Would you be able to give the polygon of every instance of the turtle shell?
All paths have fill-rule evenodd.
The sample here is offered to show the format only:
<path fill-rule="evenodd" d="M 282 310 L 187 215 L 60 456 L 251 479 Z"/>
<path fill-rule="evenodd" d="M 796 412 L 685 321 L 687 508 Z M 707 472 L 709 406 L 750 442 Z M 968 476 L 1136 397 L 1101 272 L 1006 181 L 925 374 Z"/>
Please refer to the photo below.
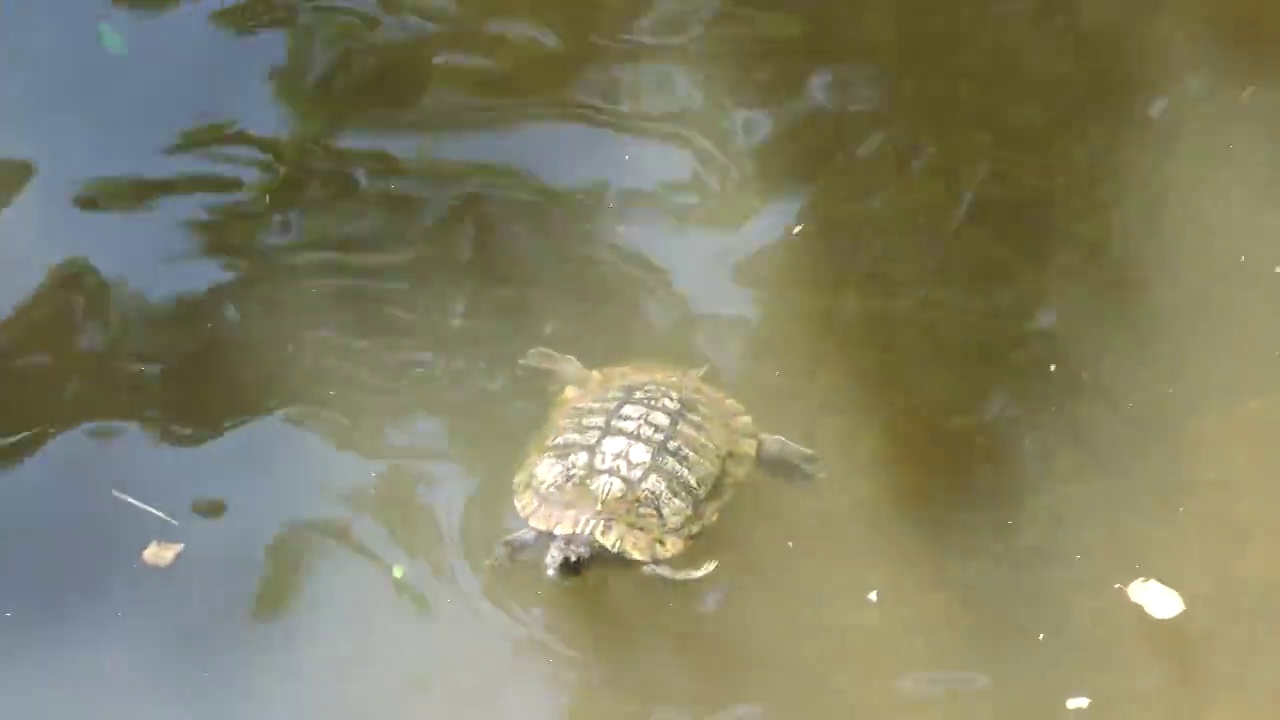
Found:
<path fill-rule="evenodd" d="M 516 508 L 533 529 L 558 535 L 587 534 L 614 553 L 643 562 L 658 562 L 681 553 L 690 538 L 714 521 L 736 483 L 749 475 L 756 463 L 757 433 L 744 407 L 700 378 L 701 370 L 677 370 L 661 368 L 621 367 L 592 371 L 589 383 L 565 388 L 554 407 L 549 424 L 514 479 Z"/>

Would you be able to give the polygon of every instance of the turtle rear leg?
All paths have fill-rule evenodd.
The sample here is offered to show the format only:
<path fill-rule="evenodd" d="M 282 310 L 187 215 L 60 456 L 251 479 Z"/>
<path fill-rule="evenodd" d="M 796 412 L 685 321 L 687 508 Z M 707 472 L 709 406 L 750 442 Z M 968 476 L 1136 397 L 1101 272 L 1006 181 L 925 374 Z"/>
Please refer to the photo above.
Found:
<path fill-rule="evenodd" d="M 757 459 L 761 464 L 784 467 L 799 472 L 806 476 L 813 477 L 821 475 L 817 468 L 817 454 L 813 451 L 778 435 L 762 434 L 758 437 Z"/>
<path fill-rule="evenodd" d="M 718 561 L 713 559 L 708 561 L 698 568 L 682 569 L 659 563 L 650 563 L 641 566 L 642 572 L 648 575 L 660 577 L 671 580 L 684 581 L 697 580 L 706 576 L 716 569 Z"/>
<path fill-rule="evenodd" d="M 519 361 L 521 365 L 552 371 L 564 384 L 580 386 L 584 385 L 591 379 L 591 371 L 586 368 L 573 356 L 559 353 L 544 347 L 536 347 L 527 351 Z"/>
<path fill-rule="evenodd" d="M 490 566 L 500 565 L 509 562 L 517 552 L 538 542 L 544 534 L 532 528 L 524 528 L 509 535 L 501 540 L 493 555 L 486 564 Z"/>

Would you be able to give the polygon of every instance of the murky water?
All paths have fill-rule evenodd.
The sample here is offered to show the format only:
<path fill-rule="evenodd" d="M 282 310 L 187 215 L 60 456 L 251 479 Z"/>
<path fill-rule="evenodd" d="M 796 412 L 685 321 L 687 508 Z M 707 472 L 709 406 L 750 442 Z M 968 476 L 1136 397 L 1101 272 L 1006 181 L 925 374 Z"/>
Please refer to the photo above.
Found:
<path fill-rule="evenodd" d="M 525 4 L 520 2 L 12 2 L 3 10 L 0 145 L 0 379 L 0 422 L 0 705 L 6 717 L 79 718 L 377 717 L 718 719 L 791 718 L 1261 717 L 1276 709 L 1274 615 L 1280 578 L 1272 562 L 1280 422 L 1280 244 L 1275 243 L 1280 10 L 1173 3 L 1154 14 L 1099 2 L 734 4 L 722 1 Z M 761 425 L 820 451 L 829 475 L 813 485 L 764 480 L 742 493 L 692 551 L 722 564 L 699 583 L 669 583 L 605 563 L 571 582 L 548 582 L 535 560 L 487 573 L 482 562 L 516 522 L 509 479 L 548 407 L 550 388 L 515 360 L 532 345 L 548 345 L 598 366 L 643 358 L 702 366 L 752 409 Z M 1149 618 L 1114 585 L 1152 576 L 1181 591 L 1189 609 L 1171 621 Z M 152 539 L 185 545 L 170 567 L 148 567 L 139 555 Z"/>

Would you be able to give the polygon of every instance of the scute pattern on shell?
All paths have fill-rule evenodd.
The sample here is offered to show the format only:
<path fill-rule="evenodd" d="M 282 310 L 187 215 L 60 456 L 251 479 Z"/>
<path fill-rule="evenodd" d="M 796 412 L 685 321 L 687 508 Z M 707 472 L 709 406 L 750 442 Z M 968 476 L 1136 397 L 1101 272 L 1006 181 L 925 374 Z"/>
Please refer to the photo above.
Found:
<path fill-rule="evenodd" d="M 752 421 L 741 405 L 701 380 L 698 372 L 651 368 L 609 368 L 592 372 L 592 382 L 585 387 L 569 387 L 560 398 L 545 432 L 514 479 L 516 510 L 536 529 L 558 535 L 587 533 L 611 551 L 644 562 L 662 561 L 682 552 L 690 538 L 714 521 L 736 482 L 746 477 L 755 465 L 756 435 Z"/>

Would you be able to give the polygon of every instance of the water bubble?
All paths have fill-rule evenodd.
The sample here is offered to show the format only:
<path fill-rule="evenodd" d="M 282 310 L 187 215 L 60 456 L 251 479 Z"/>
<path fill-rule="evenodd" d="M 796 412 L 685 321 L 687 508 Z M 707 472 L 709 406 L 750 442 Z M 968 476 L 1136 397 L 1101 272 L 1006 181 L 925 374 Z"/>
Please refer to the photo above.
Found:
<path fill-rule="evenodd" d="M 623 112 L 659 115 L 696 111 L 705 105 L 705 95 L 697 75 L 680 65 L 656 62 L 640 62 L 596 67 L 587 70 L 573 90 L 579 100 L 592 104 L 615 108 Z"/>
<path fill-rule="evenodd" d="M 702 595 L 697 605 L 697 611 L 705 614 L 715 612 L 723 606 L 728 596 L 730 589 L 729 583 L 723 582 L 712 588 Z"/>
<path fill-rule="evenodd" d="M 764 709 L 761 705 L 752 703 L 740 703 L 721 710 L 706 718 L 706 720 L 759 720 L 765 717 Z"/>
<path fill-rule="evenodd" d="M 686 43 L 703 34 L 707 25 L 720 11 L 720 0 L 655 0 L 649 13 L 637 20 L 628 34 L 624 35 L 624 39 L 651 45 L 673 45 Z"/>
<path fill-rule="evenodd" d="M 816 106 L 832 110 L 854 112 L 866 111 L 881 108 L 884 97 L 884 80 L 881 71 L 873 66 L 857 63 L 818 69 L 806 81 L 806 99 Z"/>
<path fill-rule="evenodd" d="M 1055 327 L 1057 323 L 1057 311 L 1051 307 L 1046 307 L 1039 310 L 1029 324 L 1030 329 L 1037 330 L 1049 330 Z"/>
<path fill-rule="evenodd" d="M 739 108 L 730 113 L 730 130 L 740 146 L 747 147 L 753 147 L 761 143 L 772 134 L 774 127 L 774 121 L 767 111 L 756 109 L 749 109 Z"/>
<path fill-rule="evenodd" d="M 1153 120 L 1159 120 L 1165 113 L 1168 108 L 1170 102 L 1168 96 L 1161 96 L 1152 100 L 1148 106 L 1147 111 L 1147 115 Z"/>

